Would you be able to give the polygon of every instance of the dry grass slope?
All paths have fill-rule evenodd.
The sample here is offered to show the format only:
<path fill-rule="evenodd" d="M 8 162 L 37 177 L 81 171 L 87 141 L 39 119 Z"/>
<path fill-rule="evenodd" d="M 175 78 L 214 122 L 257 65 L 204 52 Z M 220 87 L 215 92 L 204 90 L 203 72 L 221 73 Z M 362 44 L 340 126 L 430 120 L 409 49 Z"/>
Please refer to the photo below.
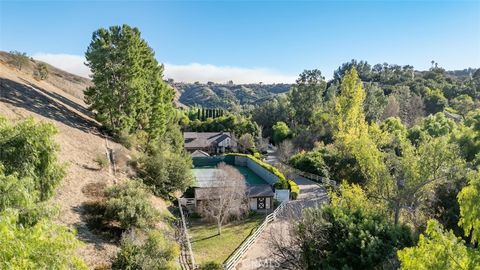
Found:
<path fill-rule="evenodd" d="M 52 202 L 57 204 L 60 208 L 59 222 L 77 230 L 79 239 L 83 240 L 86 244 L 79 252 L 91 267 L 100 266 L 108 263 L 110 258 L 116 253 L 117 245 L 92 233 L 87 227 L 85 221 L 85 206 L 94 201 L 102 194 L 102 189 L 112 184 L 117 180 L 121 181 L 125 177 L 117 175 L 115 179 L 110 173 L 108 169 L 102 169 L 95 161 L 98 155 L 105 152 L 105 140 L 98 130 L 99 125 L 91 116 L 83 101 L 83 90 L 91 84 L 89 80 L 49 66 L 49 77 L 43 81 L 38 81 L 32 76 L 36 61 L 31 60 L 20 72 L 9 64 L 10 57 L 8 53 L 0 52 L 0 115 L 15 122 L 32 116 L 35 120 L 51 122 L 58 128 L 59 132 L 55 139 L 60 147 L 59 160 L 67 165 L 67 175 L 57 190 Z M 116 149 L 122 149 L 121 145 L 109 141 L 109 147 Z M 166 209 L 164 202 L 155 204 L 160 208 Z"/>

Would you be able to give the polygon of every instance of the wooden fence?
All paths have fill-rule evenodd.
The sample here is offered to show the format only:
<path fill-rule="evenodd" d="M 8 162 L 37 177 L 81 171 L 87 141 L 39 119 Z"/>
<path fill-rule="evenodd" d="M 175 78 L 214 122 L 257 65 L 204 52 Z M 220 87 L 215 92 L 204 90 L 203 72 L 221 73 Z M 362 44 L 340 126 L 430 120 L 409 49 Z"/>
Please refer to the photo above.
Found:
<path fill-rule="evenodd" d="M 234 268 L 248 250 L 254 243 L 265 229 L 268 224 L 272 222 L 276 219 L 276 215 L 284 208 L 287 202 L 282 202 L 271 214 L 267 215 L 265 219 L 259 227 L 255 231 L 255 232 L 246 239 L 244 241 L 231 256 L 227 259 L 223 265 L 225 270 L 230 270 Z"/>
<path fill-rule="evenodd" d="M 324 177 L 310 173 L 302 171 L 292 167 L 289 165 L 282 162 L 280 162 L 282 166 L 283 167 L 294 174 L 301 176 L 327 186 L 331 186 L 335 187 L 336 185 L 336 181 L 328 179 Z"/>
<path fill-rule="evenodd" d="M 186 268 L 193 269 L 196 267 L 193 253 L 187 228 L 185 218 L 183 213 L 182 206 L 179 199 L 178 200 L 178 205 L 182 221 L 182 229 L 185 243 L 186 243 L 188 255 L 191 261 L 187 262 L 187 265 L 182 265 L 182 268 Z M 182 246 L 181 248 L 183 249 L 186 247 Z"/>

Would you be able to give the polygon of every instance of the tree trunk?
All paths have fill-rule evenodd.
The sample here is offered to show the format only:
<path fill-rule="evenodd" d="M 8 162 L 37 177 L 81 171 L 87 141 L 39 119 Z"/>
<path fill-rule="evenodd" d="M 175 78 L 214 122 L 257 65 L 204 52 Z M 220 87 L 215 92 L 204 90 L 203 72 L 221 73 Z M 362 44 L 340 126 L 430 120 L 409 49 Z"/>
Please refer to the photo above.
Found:
<path fill-rule="evenodd" d="M 218 235 L 221 235 L 222 229 L 222 225 L 220 220 L 217 221 L 218 231 Z"/>
<path fill-rule="evenodd" d="M 397 225 L 398 225 L 399 221 L 401 207 L 398 205 L 395 206 L 394 220 L 394 224 Z"/>

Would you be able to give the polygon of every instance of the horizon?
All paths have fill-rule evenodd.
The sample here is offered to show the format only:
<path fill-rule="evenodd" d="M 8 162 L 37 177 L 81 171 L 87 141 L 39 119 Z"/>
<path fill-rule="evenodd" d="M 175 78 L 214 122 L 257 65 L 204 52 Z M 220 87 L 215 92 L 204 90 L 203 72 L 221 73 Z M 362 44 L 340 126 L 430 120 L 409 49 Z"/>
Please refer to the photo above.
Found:
<path fill-rule="evenodd" d="M 126 2 L 122 1 L 78 2 L 31 1 L 26 7 L 25 2 L 2 1 L 0 5 L 0 50 L 7 51 L 17 50 L 69 72 L 88 78 L 88 68 L 83 65 L 85 52 L 90 41 L 92 32 L 99 28 L 114 25 L 128 24 L 139 28 L 143 37 L 155 51 L 157 60 L 165 65 L 164 79 L 172 78 L 177 82 L 205 82 L 225 83 L 230 80 L 237 84 L 260 83 L 292 83 L 304 69 L 319 69 L 327 79 L 332 79 L 334 70 L 342 64 L 353 59 L 366 61 L 371 65 L 383 63 L 414 66 L 417 71 L 427 70 L 433 60 L 447 70 L 460 70 L 480 67 L 480 2 L 474 1 L 423 1 L 415 2 L 380 1 L 260 2 L 170 2 Z"/>

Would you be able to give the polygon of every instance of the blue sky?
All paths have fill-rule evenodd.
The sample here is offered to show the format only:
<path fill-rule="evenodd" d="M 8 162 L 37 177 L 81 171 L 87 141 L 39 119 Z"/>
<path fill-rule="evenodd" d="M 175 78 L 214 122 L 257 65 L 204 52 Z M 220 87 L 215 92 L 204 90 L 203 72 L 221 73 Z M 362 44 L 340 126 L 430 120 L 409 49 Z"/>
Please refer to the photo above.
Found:
<path fill-rule="evenodd" d="M 237 82 L 280 81 L 291 82 L 304 69 L 319 68 L 327 78 L 331 78 L 334 70 L 343 63 L 351 59 L 366 60 L 371 64 L 380 63 L 410 64 L 419 69 L 428 69 L 431 59 L 448 69 L 461 69 L 469 67 L 480 67 L 480 1 L 268 1 L 264 2 L 250 1 L 6 1 L 0 1 L 0 51 L 19 50 L 78 74 L 86 75 L 86 69 L 81 67 L 83 55 L 88 45 L 93 31 L 99 28 L 125 23 L 140 28 L 143 36 L 154 50 L 159 61 L 166 64 L 166 76 L 185 81 L 205 80 L 224 81 L 231 79 Z"/>

